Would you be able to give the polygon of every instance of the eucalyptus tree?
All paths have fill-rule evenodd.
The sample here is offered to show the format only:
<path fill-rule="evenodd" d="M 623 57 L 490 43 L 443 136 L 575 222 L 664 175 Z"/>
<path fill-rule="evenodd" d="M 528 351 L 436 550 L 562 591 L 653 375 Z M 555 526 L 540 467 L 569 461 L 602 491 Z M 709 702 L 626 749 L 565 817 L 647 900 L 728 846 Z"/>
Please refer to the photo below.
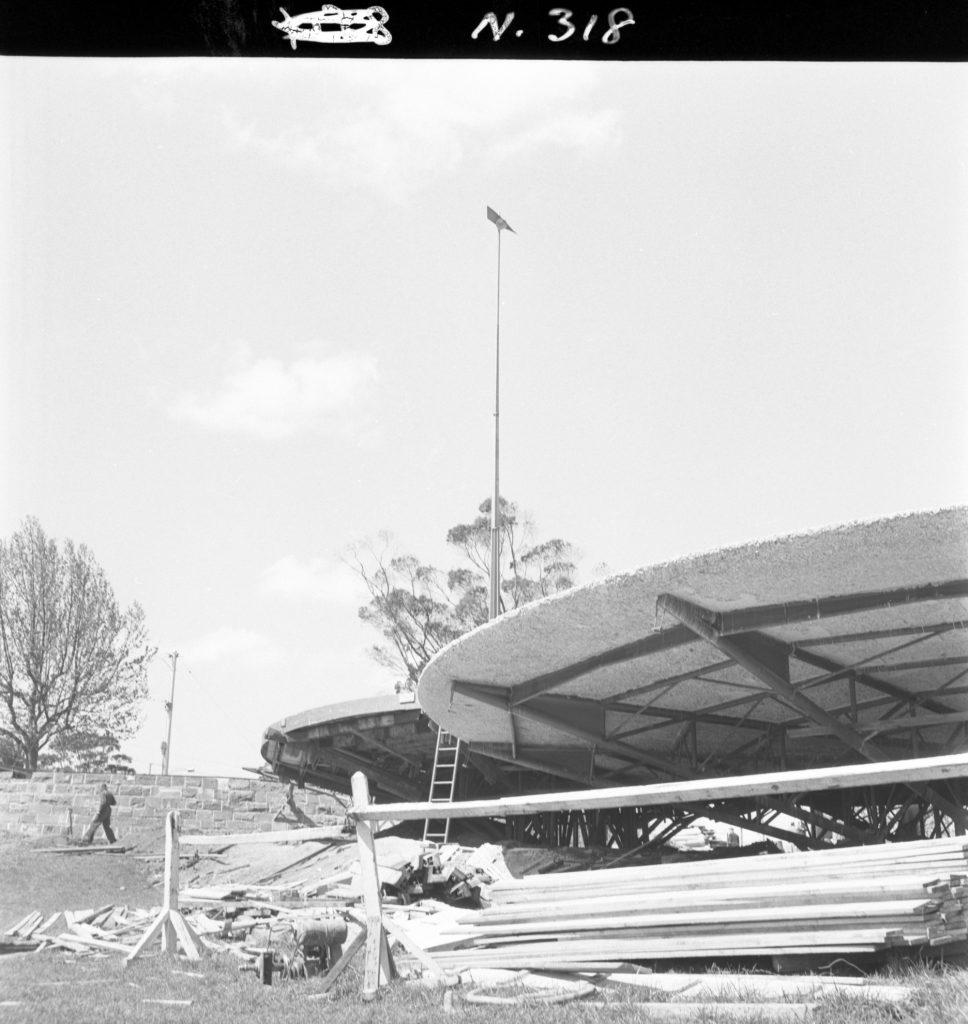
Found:
<path fill-rule="evenodd" d="M 371 646 L 370 653 L 379 663 L 399 673 L 397 689 L 414 689 L 421 671 L 433 655 L 447 644 L 487 620 L 490 573 L 491 498 L 481 503 L 475 519 L 449 528 L 445 540 L 460 558 L 459 563 L 445 572 L 411 554 L 394 554 L 392 537 L 387 533 L 352 548 L 348 560 L 368 588 L 371 600 L 359 610 L 360 618 L 382 634 L 382 641 Z M 529 515 L 521 513 L 514 503 L 501 498 L 500 613 L 574 586 L 576 554 L 571 544 L 559 538 L 536 542 L 534 523 Z"/>

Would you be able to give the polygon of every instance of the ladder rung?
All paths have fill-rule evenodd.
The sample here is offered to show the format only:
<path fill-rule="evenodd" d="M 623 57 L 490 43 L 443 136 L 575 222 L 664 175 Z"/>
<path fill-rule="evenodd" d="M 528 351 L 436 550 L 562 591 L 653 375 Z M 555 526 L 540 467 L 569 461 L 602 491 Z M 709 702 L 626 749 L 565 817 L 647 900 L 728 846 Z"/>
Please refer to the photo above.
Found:
<path fill-rule="evenodd" d="M 430 785 L 429 803 L 448 804 L 452 802 L 455 793 L 461 743 L 459 738 L 439 728 Z M 436 819 L 428 818 L 425 822 L 423 837 L 425 841 L 438 842 L 447 842 L 450 823 L 448 819 Z"/>

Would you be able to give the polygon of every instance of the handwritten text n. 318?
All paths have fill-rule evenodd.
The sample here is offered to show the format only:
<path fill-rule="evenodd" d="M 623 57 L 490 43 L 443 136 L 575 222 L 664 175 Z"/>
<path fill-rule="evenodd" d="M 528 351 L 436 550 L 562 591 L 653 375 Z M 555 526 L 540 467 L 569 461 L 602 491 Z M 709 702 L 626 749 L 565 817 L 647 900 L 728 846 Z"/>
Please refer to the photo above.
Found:
<path fill-rule="evenodd" d="M 627 6 L 609 10 L 605 23 L 598 28 L 602 32 L 600 40 L 603 44 L 612 45 L 619 43 L 622 30 L 635 25 L 634 13 Z M 547 33 L 547 39 L 554 43 L 564 42 L 574 36 L 578 30 L 575 12 L 563 7 L 549 9 L 548 16 L 553 22 L 555 30 Z M 500 22 L 495 12 L 488 12 L 472 32 L 470 37 L 475 40 L 486 30 L 490 29 L 492 41 L 499 42 L 515 20 L 515 15 L 513 11 L 506 14 Z M 581 39 L 586 42 L 598 40 L 597 32 L 593 37 L 600 15 L 593 13 L 588 15 L 581 33 Z M 511 33 L 518 38 L 524 36 L 524 29 L 518 28 Z M 580 14 L 579 23 L 586 17 Z"/>

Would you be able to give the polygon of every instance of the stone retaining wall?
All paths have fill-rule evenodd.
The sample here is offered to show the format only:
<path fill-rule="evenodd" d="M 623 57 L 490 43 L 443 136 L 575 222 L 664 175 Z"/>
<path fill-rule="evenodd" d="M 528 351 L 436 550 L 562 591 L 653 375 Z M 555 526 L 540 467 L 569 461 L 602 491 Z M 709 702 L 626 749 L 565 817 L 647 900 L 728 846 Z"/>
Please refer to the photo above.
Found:
<path fill-rule="evenodd" d="M 288 786 L 255 778 L 234 778 L 194 776 L 126 775 L 37 771 L 29 779 L 0 774 L 0 832 L 27 836 L 64 835 L 71 826 L 74 838 L 80 838 L 98 809 L 100 785 L 105 782 L 118 801 L 112 812 L 112 827 L 120 840 L 160 829 L 169 810 L 179 810 L 181 830 L 196 833 L 235 833 L 299 827 L 342 824 L 346 813 L 338 801 L 329 795 L 295 790 L 290 801 Z"/>

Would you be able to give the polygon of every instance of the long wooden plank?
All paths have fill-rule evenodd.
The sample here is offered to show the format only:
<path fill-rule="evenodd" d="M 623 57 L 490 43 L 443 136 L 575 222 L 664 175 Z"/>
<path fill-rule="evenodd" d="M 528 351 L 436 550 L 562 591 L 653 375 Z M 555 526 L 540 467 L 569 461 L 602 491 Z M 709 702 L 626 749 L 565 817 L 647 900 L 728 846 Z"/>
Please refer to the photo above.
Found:
<path fill-rule="evenodd" d="M 917 876 L 900 876 L 901 884 L 874 881 L 862 884 L 852 879 L 822 883 L 812 879 L 800 884 L 765 886 L 754 885 L 695 889 L 660 889 L 654 892 L 631 891 L 610 896 L 598 894 L 523 903 L 499 904 L 459 915 L 457 923 L 508 923 L 531 920 L 546 914 L 574 913 L 600 916 L 620 910 L 653 909 L 664 907 L 682 907 L 699 901 L 705 905 L 749 903 L 760 906 L 785 906 L 792 902 L 805 903 L 829 902 L 836 895 L 852 896 L 855 901 L 872 901 L 876 899 L 939 899 L 950 897 L 950 886 L 934 887 L 938 890 L 927 893 L 924 884 L 918 884 Z"/>
<path fill-rule="evenodd" d="M 458 802 L 443 804 L 428 801 L 354 806 L 348 814 L 357 820 L 420 820 L 428 817 L 445 818 L 485 817 L 530 814 L 561 809 L 588 810 L 630 806 L 675 805 L 737 798 L 820 791 L 968 776 L 968 756 L 968 752 L 936 757 L 837 767 L 805 769 L 796 771 L 654 784 Z"/>
<path fill-rule="evenodd" d="M 774 975 L 720 972 L 691 974 L 678 971 L 674 973 L 613 973 L 606 980 L 614 985 L 648 989 L 666 994 L 673 998 L 680 998 L 687 993 L 693 1000 L 696 996 L 739 997 L 755 995 L 761 998 L 810 999 L 821 998 L 836 993 L 842 995 L 887 1002 L 900 1002 L 914 995 L 914 989 L 908 985 L 885 984 L 862 977 L 843 977 L 820 975 Z"/>
<path fill-rule="evenodd" d="M 912 843 L 830 849 L 805 853 L 785 853 L 753 858 L 740 857 L 717 860 L 667 862 L 662 864 L 630 866 L 600 871 L 575 871 L 498 880 L 488 888 L 493 899 L 500 899 L 517 890 L 536 891 L 540 889 L 560 890 L 569 886 L 589 891 L 596 887 L 613 892 L 624 881 L 640 882 L 644 879 L 683 879 L 691 875 L 704 879 L 716 876 L 731 876 L 759 872 L 764 881 L 804 870 L 817 871 L 824 869 L 839 872 L 859 871 L 877 874 L 884 866 L 903 865 L 908 872 L 925 870 L 931 874 L 941 874 L 946 866 L 951 873 L 968 872 L 968 843 L 963 837 L 956 840 L 926 840 Z"/>
<path fill-rule="evenodd" d="M 56 937 L 57 943 L 75 944 L 118 952 L 122 952 L 127 954 L 131 952 L 131 946 L 121 943 L 113 942 L 75 933 L 65 933 Z"/>
<path fill-rule="evenodd" d="M 4 936 L 13 936 L 23 927 L 34 918 L 34 916 L 40 913 L 39 911 L 35 911 L 29 913 L 22 919 L 4 932 Z"/>
<path fill-rule="evenodd" d="M 644 1002 L 636 1004 L 637 1016 L 645 1022 L 654 1021 L 658 1024 L 702 1021 L 737 1021 L 766 1020 L 780 1024 L 809 1021 L 815 1009 L 816 1003 L 780 1002 L 757 1002 L 743 1003 L 709 1002 L 680 1003 Z M 582 1000 L 579 1005 L 591 1008 L 607 1006 L 607 1003 Z"/>
<path fill-rule="evenodd" d="M 331 840 L 335 838 L 346 838 L 339 826 L 319 827 L 281 831 L 226 834 L 218 835 L 181 833 L 179 837 L 182 845 L 205 846 L 219 846 L 273 843 L 273 844 Z"/>
<path fill-rule="evenodd" d="M 604 892 L 619 892 L 625 885 L 636 886 L 644 881 L 670 883 L 679 888 L 686 888 L 701 879 L 730 881 L 734 878 L 757 877 L 768 882 L 799 877 L 805 871 L 816 877 L 847 878 L 884 872 L 894 876 L 917 874 L 925 879 L 952 883 L 952 876 L 968 877 L 968 859 L 963 855 L 945 855 L 928 859 L 897 861 L 873 858 L 865 862 L 841 862 L 825 860 L 819 852 L 815 861 L 803 863 L 790 859 L 793 855 L 779 854 L 756 858 L 738 858 L 734 861 L 680 861 L 621 869 L 625 874 L 612 876 L 611 872 L 582 870 L 566 871 L 495 881 L 487 887 L 493 897 L 512 899 L 517 892 L 559 891 L 570 887 L 585 892 L 600 890 Z"/>
<path fill-rule="evenodd" d="M 115 845 L 87 845 L 45 848 L 32 848 L 31 853 L 78 854 L 122 854 L 127 852 L 133 847 Z"/>
<path fill-rule="evenodd" d="M 930 899 L 945 901 L 965 899 L 965 887 L 959 886 L 954 888 L 934 886 L 929 890 L 900 887 L 875 888 L 860 884 L 853 886 L 839 880 L 837 884 L 824 885 L 820 880 L 814 886 L 782 890 L 765 885 L 758 896 L 754 886 L 745 881 L 731 893 L 727 884 L 718 883 L 705 890 L 700 887 L 664 890 L 654 887 L 644 887 L 638 891 L 630 889 L 612 894 L 593 892 L 584 895 L 570 889 L 556 900 L 553 893 L 541 892 L 541 899 L 508 902 L 494 901 L 491 906 L 480 911 L 481 920 L 522 920 L 548 912 L 556 914 L 568 906 L 583 914 L 651 905 L 658 907 L 669 905 L 687 906 L 695 902 L 705 902 L 722 906 L 737 905 L 753 901 L 765 905 L 781 905 L 785 902 L 796 903 L 836 902 L 856 892 L 856 903 L 884 899 Z M 467 920 L 478 919 L 477 915 L 467 912 Z"/>
<path fill-rule="evenodd" d="M 511 948 L 532 942 L 551 944 L 585 941 L 620 942 L 636 941 L 648 945 L 706 940 L 725 945 L 734 940 L 739 941 L 755 933 L 757 949 L 783 941 L 788 944 L 794 939 L 800 944 L 816 944 L 838 936 L 847 928 L 864 931 L 866 939 L 882 946 L 899 944 L 922 943 L 931 939 L 955 936 L 961 933 L 935 925 L 927 927 L 917 923 L 910 927 L 904 921 L 893 919 L 877 919 L 854 921 L 847 919 L 790 921 L 778 920 L 767 922 L 736 923 L 725 927 L 719 924 L 699 924 L 677 927 L 629 928 L 611 932 L 604 930 L 567 931 L 553 930 L 523 934 L 508 933 L 472 937 L 469 944 L 466 936 L 455 949 Z M 436 956 L 438 949 L 428 942 L 431 951 Z"/>
<path fill-rule="evenodd" d="M 542 888 L 531 891 L 520 889 L 510 894 L 489 892 L 486 899 L 490 907 L 488 914 L 524 912 L 530 907 L 538 907 L 548 904 L 560 905 L 570 901 L 607 900 L 625 897 L 632 899 L 645 897 L 651 894 L 661 898 L 666 893 L 677 892 L 687 901 L 704 892 L 735 889 L 740 899 L 747 890 L 756 886 L 756 876 L 745 876 L 710 878 L 708 886 L 697 885 L 692 878 L 679 883 L 669 878 L 668 886 L 654 880 L 644 880 L 640 886 L 627 884 L 611 889 L 594 887 L 584 891 L 580 887 Z M 876 866 L 871 866 L 868 875 L 861 874 L 811 877 L 812 887 L 819 891 L 836 892 L 849 889 L 852 882 L 858 892 L 899 891 L 905 887 L 885 885 L 881 891 L 869 886 L 869 875 L 878 873 Z M 966 886 L 959 881 L 935 883 L 930 874 L 924 881 L 933 883 L 922 888 L 921 895 L 926 896 L 938 894 L 938 898 L 963 898 Z M 761 891 L 764 895 L 795 891 L 782 889 L 780 884 L 764 881 Z M 906 874 L 885 872 L 884 879 L 905 878 Z"/>
<path fill-rule="evenodd" d="M 770 941 L 757 943 L 752 940 L 736 947 L 726 940 L 699 946 L 692 938 L 679 941 L 668 940 L 651 945 L 644 943 L 604 943 L 592 944 L 546 943 L 525 947 L 504 947 L 492 949 L 452 951 L 434 955 L 441 965 L 456 970 L 466 967 L 497 966 L 519 969 L 541 965 L 552 969 L 577 962 L 625 962 L 633 960 L 652 960 L 747 956 L 770 954 L 804 954 L 854 951 L 875 952 L 886 948 L 884 941 L 875 937 L 860 935 L 855 938 L 849 933 L 831 935 L 823 941 L 805 942 L 795 933 L 790 933 L 786 942 L 771 937 Z"/>
<path fill-rule="evenodd" d="M 843 903 L 807 906 L 763 907 L 751 907 L 739 909 L 713 909 L 704 907 L 697 911 L 685 911 L 669 913 L 649 913 L 616 915 L 604 919 L 588 916 L 575 918 L 555 914 L 547 915 L 541 920 L 521 921 L 509 926 L 483 923 L 473 928 L 474 934 L 505 934 L 510 930 L 517 934 L 549 930 L 549 922 L 553 922 L 555 930 L 564 931 L 581 931 L 592 928 L 615 930 L 626 928 L 660 927 L 715 923 L 726 925 L 737 922 L 750 922 L 776 919 L 778 912 L 787 921 L 845 918 L 860 920 L 871 918 L 892 919 L 914 917 L 926 908 L 925 901 L 879 901 L 870 903 Z M 464 930 L 456 927 L 453 931 L 443 928 L 442 934 L 455 934 Z"/>
<path fill-rule="evenodd" d="M 43 914 L 39 911 L 35 911 L 20 925 L 16 929 L 16 935 L 23 938 L 29 938 L 32 932 L 37 929 L 43 920 Z"/>
<path fill-rule="evenodd" d="M 806 947 L 818 942 L 822 944 L 864 944 L 882 948 L 898 936 L 880 927 L 862 927 L 848 923 L 839 930 L 817 930 L 794 927 L 785 932 L 777 932 L 766 935 L 757 929 L 707 935 L 612 937 L 556 934 L 547 940 L 525 935 L 519 941 L 502 946 L 483 946 L 451 950 L 431 951 L 439 963 L 452 962 L 463 957 L 472 958 L 478 953 L 489 954 L 510 950 L 523 953 L 558 954 L 562 956 L 601 956 L 607 959 L 637 959 L 641 950 L 648 950 L 650 957 L 656 950 L 671 950 L 681 955 L 685 951 L 695 950 L 697 955 L 705 955 L 710 951 L 738 949 L 770 949 L 776 945 Z"/>

